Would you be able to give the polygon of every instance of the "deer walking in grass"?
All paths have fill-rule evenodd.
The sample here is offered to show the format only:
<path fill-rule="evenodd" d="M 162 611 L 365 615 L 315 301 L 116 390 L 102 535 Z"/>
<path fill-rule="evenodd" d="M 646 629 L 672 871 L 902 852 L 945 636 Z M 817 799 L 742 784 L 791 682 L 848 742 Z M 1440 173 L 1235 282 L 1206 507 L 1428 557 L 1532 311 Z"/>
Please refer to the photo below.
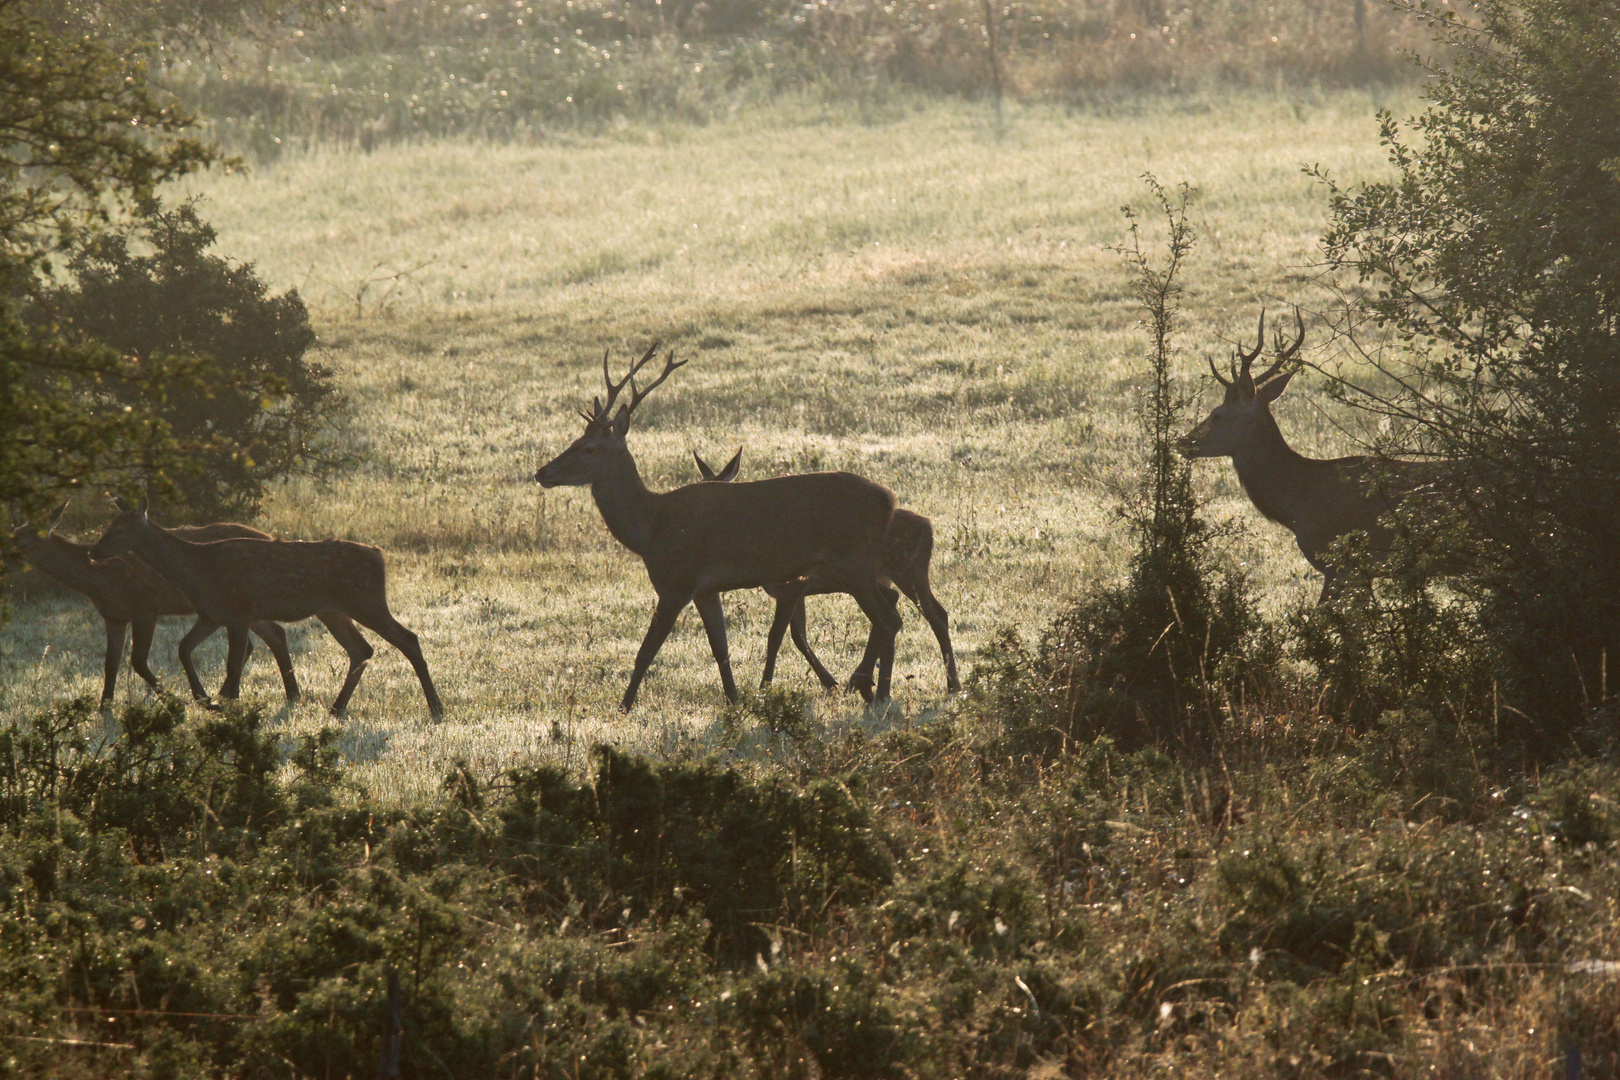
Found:
<path fill-rule="evenodd" d="M 642 559 L 657 596 L 656 608 L 620 707 L 630 711 L 650 665 L 686 604 L 693 603 L 702 619 L 728 700 L 737 700 L 720 592 L 782 584 L 787 598 L 813 574 L 854 597 L 871 622 L 880 665 L 875 697 L 888 698 L 894 641 L 901 620 L 879 585 L 884 537 L 894 510 L 894 496 L 885 488 L 851 473 L 815 473 L 733 484 L 698 483 L 663 492 L 651 492 L 642 481 L 626 441 L 632 415 L 642 400 L 680 366 L 669 353 L 661 374 L 644 391 L 635 385 L 636 375 L 658 352 L 656 342 L 617 384 L 612 380 L 604 353 L 603 372 L 608 397 L 595 399 L 584 434 L 534 476 L 544 487 L 587 486 L 611 534 Z M 627 384 L 631 395 L 614 414 L 613 407 Z"/>
<path fill-rule="evenodd" d="M 102 703 L 106 707 L 113 699 L 125 644 L 131 629 L 130 668 L 156 690 L 161 685 L 147 663 L 158 617 L 193 614 L 195 609 L 182 593 L 138 558 L 129 555 L 98 562 L 90 558 L 91 545 L 78 543 L 56 534 L 56 529 L 69 503 L 64 502 L 51 514 L 44 534 L 25 523 L 13 532 L 14 541 L 28 564 L 69 588 L 84 594 L 104 620 L 106 633 Z M 300 695 L 283 628 L 273 621 L 254 621 L 249 628 L 269 646 L 280 670 L 288 703 L 296 702 Z M 175 529 L 176 534 L 194 542 L 243 537 L 270 540 L 268 534 L 241 524 L 224 523 Z M 181 643 L 179 659 L 195 697 L 206 697 L 192 662 L 192 649 L 209 634 L 195 635 L 196 627 Z"/>
<path fill-rule="evenodd" d="M 289 622 L 317 616 L 349 655 L 349 670 L 330 712 L 341 716 L 374 650 L 353 624 L 357 622 L 377 633 L 404 654 L 416 672 L 433 718 L 442 717 L 443 711 L 416 635 L 396 621 L 389 610 L 386 594 L 386 567 L 383 553 L 375 547 L 339 540 L 304 542 L 249 538 L 193 542 L 148 520 L 146 499 L 135 505 L 120 502 L 120 511 L 89 555 L 98 560 L 132 552 L 174 585 L 198 611 L 198 623 L 187 638 L 225 626 L 229 641 L 226 677 L 219 696 L 232 701 L 239 696 L 249 626 L 261 621 Z"/>
<path fill-rule="evenodd" d="M 1264 347 L 1265 314 L 1262 310 L 1256 347 L 1248 352 L 1238 345 L 1228 379 L 1210 361 L 1211 370 L 1225 389 L 1224 401 L 1185 437 L 1182 448 L 1188 458 L 1230 457 L 1245 493 L 1265 517 L 1289 527 L 1307 561 L 1325 576 L 1318 604 L 1329 599 L 1341 574 L 1329 560 L 1330 549 L 1341 536 L 1364 531 L 1372 551 L 1388 548 L 1391 533 L 1385 517 L 1411 491 L 1442 476 L 1444 462 L 1384 461 L 1365 455 L 1328 459 L 1307 458 L 1291 449 L 1269 410 L 1301 367 L 1296 357 L 1305 337 L 1303 321 L 1296 309 L 1297 337 L 1286 345 L 1279 331 L 1274 344 L 1275 362 L 1257 377 L 1249 369 Z"/>
<path fill-rule="evenodd" d="M 950 638 L 948 613 L 930 591 L 929 570 L 933 546 L 933 528 L 929 519 L 912 511 L 896 508 L 885 535 L 880 579 L 886 599 L 892 606 L 902 592 L 918 606 L 938 640 L 946 672 L 948 693 L 960 691 L 960 682 Z M 837 681 L 816 656 L 807 639 L 804 596 L 828 594 L 839 591 L 822 579 L 813 576 L 803 587 L 791 587 L 782 583 L 764 586 L 764 591 L 777 601 L 769 636 L 762 685 L 771 683 L 784 632 L 790 630 L 792 640 L 826 691 L 836 688 Z M 872 700 L 873 672 L 878 656 L 876 636 L 869 636 L 865 654 L 850 678 L 847 689 L 860 692 L 867 701 Z M 717 473 L 694 451 L 694 460 L 703 479 L 710 482 L 729 482 L 737 479 L 742 449 Z M 785 600 L 791 591 L 799 592 L 799 600 L 790 606 Z"/>

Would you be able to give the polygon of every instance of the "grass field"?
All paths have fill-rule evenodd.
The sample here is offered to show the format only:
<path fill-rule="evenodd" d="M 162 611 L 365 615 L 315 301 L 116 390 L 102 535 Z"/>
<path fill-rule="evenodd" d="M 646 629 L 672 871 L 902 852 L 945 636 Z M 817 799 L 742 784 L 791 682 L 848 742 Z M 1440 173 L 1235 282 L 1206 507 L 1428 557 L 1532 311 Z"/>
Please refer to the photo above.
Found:
<path fill-rule="evenodd" d="M 648 484 L 658 490 L 693 480 L 692 450 L 721 461 L 742 444 L 746 477 L 838 467 L 870 476 L 935 522 L 934 590 L 948 609 L 965 675 L 990 632 L 1011 624 L 1032 633 L 1080 582 L 1118 572 L 1124 541 L 1111 510 L 1137 443 L 1131 399 L 1145 345 L 1121 256 L 1123 202 L 1149 209 L 1142 173 L 1196 186 L 1200 243 L 1189 269 L 1181 343 L 1190 380 L 1252 328 L 1258 304 L 1320 303 L 1313 268 L 1325 194 L 1300 168 L 1317 162 L 1345 181 L 1379 174 L 1373 95 L 1351 94 L 1148 99 L 1099 112 L 1013 111 L 999 132 L 984 111 L 965 104 L 917 104 L 871 122 L 810 109 L 701 128 L 629 128 L 610 138 L 538 145 L 434 144 L 293 156 L 241 176 L 211 175 L 194 186 L 228 256 L 253 263 L 277 290 L 296 286 L 312 307 L 323 350 L 356 406 L 350 438 L 365 453 L 363 467 L 325 487 L 297 481 L 277 494 L 259 523 L 283 537 L 347 537 L 389 550 L 395 615 L 419 633 L 449 713 L 432 725 L 407 663 L 384 644 L 354 698 L 342 743 L 359 779 L 387 798 L 426 792 L 458 755 L 484 771 L 535 759 L 577 762 L 596 740 L 661 754 L 714 743 L 724 698 L 697 618 L 683 616 L 629 719 L 615 711 L 653 602 L 640 562 L 610 538 L 584 488 L 540 492 L 532 472 L 580 433 L 575 411 L 598 391 L 603 348 L 620 364 L 658 337 L 690 362 L 645 405 L 630 440 Z M 0 710 L 26 709 L 98 686 L 102 628 L 83 600 L 29 579 L 12 586 Z M 1199 466 L 1222 515 L 1254 523 L 1236 543 L 1273 607 L 1314 595 L 1317 584 L 1286 532 L 1258 521 L 1224 463 Z M 922 619 L 906 608 L 897 666 L 897 710 L 875 720 L 852 698 L 822 699 L 817 718 L 872 724 L 920 723 L 945 701 L 938 653 Z M 307 699 L 284 720 L 292 732 L 319 729 L 344 671 L 342 651 L 312 622 L 292 634 Z M 866 633 L 852 601 L 812 599 L 810 636 L 835 672 L 852 668 Z M 1348 440 L 1308 379 L 1279 408 L 1287 435 L 1307 454 L 1340 451 Z M 739 683 L 757 680 L 771 608 L 763 594 L 731 595 L 727 606 Z M 279 703 L 279 679 L 261 651 L 251 664 L 248 698 Z M 180 686 L 173 646 L 183 626 L 171 619 L 155 650 L 158 671 Z M 223 636 L 200 654 L 208 683 L 222 677 Z M 815 683 L 794 657 L 778 681 L 807 688 Z M 103 523 L 102 507 L 77 508 L 84 534 Z"/>

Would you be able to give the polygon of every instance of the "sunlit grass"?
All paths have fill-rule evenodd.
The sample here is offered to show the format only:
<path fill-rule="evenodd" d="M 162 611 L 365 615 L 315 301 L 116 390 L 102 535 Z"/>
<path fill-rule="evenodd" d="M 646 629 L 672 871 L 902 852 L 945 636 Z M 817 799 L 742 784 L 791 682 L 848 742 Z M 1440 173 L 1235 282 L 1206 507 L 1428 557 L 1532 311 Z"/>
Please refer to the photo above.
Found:
<path fill-rule="evenodd" d="M 647 482 L 658 489 L 694 480 L 691 450 L 717 459 L 744 445 L 744 476 L 845 467 L 885 484 L 935 523 L 934 589 L 949 611 L 965 673 L 988 634 L 1010 624 L 1033 636 L 1077 586 L 1118 571 L 1125 540 L 1111 511 L 1136 445 L 1131 395 L 1144 345 L 1120 256 L 1123 203 L 1144 204 L 1143 172 L 1197 187 L 1200 242 L 1188 272 L 1182 339 L 1189 379 L 1251 327 L 1259 303 L 1320 303 L 1313 270 L 1326 201 L 1300 165 L 1318 162 L 1346 181 L 1378 174 L 1382 161 L 1368 95 L 1151 99 L 1110 114 L 1014 111 L 1002 133 L 971 105 L 930 105 L 877 125 L 844 120 L 639 129 L 564 145 L 436 144 L 295 156 L 243 176 L 209 176 L 195 187 L 228 255 L 252 263 L 275 288 L 297 287 L 312 307 L 324 351 L 357 407 L 351 437 L 366 455 L 360 470 L 324 488 L 296 481 L 273 498 L 260 524 L 283 536 L 356 538 L 389 550 L 393 610 L 422 640 L 449 714 L 434 726 L 405 660 L 382 642 L 343 724 L 358 779 L 401 798 L 430 788 L 456 755 L 485 770 L 536 757 L 575 762 L 594 740 L 660 752 L 715 745 L 722 695 L 697 618 L 683 617 L 628 720 L 614 710 L 653 605 L 640 562 L 610 539 L 584 489 L 539 492 L 532 472 L 579 433 L 576 410 L 598 391 L 603 348 L 620 363 L 658 337 L 692 362 L 648 400 L 630 437 Z M 102 629 L 88 606 L 30 583 L 13 595 L 0 708 L 16 710 L 99 687 Z M 875 723 L 915 721 L 940 706 L 944 680 L 932 634 L 909 608 L 897 663 L 898 711 Z M 1275 607 L 1318 588 L 1287 533 L 1259 522 L 1235 545 Z M 342 652 L 314 623 L 293 638 L 307 699 L 285 719 L 293 732 L 318 729 L 344 670 Z M 810 636 L 835 671 L 853 667 L 866 633 L 852 601 L 812 599 Z M 1308 454 L 1342 450 L 1344 438 L 1306 380 L 1279 407 L 1286 434 Z M 761 594 L 727 597 L 738 682 L 757 680 L 771 607 Z M 1227 466 L 1200 465 L 1219 514 L 1256 522 Z M 248 697 L 276 706 L 280 682 L 261 651 L 251 666 Z M 172 647 L 183 627 L 172 619 L 154 653 L 159 671 L 180 686 Z M 200 655 L 210 684 L 221 678 L 223 635 Z M 826 715 L 858 717 L 853 698 L 817 705 Z M 791 685 L 814 685 L 796 658 L 779 675 Z"/>

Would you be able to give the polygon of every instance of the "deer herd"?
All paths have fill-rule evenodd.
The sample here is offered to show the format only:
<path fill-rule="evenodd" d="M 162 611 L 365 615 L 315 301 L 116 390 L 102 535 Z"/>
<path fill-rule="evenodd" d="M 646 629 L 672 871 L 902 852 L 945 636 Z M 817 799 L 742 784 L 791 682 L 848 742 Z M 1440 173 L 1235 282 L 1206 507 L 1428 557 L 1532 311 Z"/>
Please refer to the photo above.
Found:
<path fill-rule="evenodd" d="M 938 638 L 949 692 L 961 688 L 946 613 L 929 586 L 934 531 L 928 518 L 899 507 L 889 489 L 850 472 L 819 472 L 739 482 L 741 449 L 718 474 L 694 454 L 702 480 L 661 493 L 643 483 L 627 439 L 637 406 L 683 364 L 667 353 L 659 375 L 642 389 L 636 379 L 660 351 L 656 342 L 615 383 L 603 354 L 604 391 L 584 413 L 585 432 L 533 477 L 544 487 L 587 486 L 610 534 L 644 562 L 657 601 L 620 705 L 630 711 L 650 666 L 688 603 L 698 609 L 727 699 L 737 701 L 721 593 L 762 588 L 776 601 L 761 683 L 769 684 L 786 631 L 826 690 L 838 684 L 811 648 L 806 631 L 805 597 L 839 592 L 853 598 L 870 624 L 865 654 L 846 684 L 870 702 L 890 697 L 901 593 L 915 604 Z M 103 705 L 112 701 L 127 633 L 134 626 L 129 666 L 154 689 L 159 683 L 147 664 L 158 616 L 196 614 L 196 622 L 179 643 L 179 659 L 194 698 L 210 703 L 192 661 L 193 649 L 222 626 L 228 635 L 227 670 L 219 697 L 237 699 L 253 633 L 276 658 L 289 704 L 301 696 L 282 623 L 317 617 L 349 655 L 348 671 L 330 712 L 342 715 L 374 651 L 355 624 L 368 628 L 401 651 L 413 666 L 433 718 L 444 713 L 416 635 L 393 618 L 387 603 L 385 556 L 375 547 L 347 541 L 286 541 L 237 523 L 166 529 L 149 520 L 145 498 L 134 504 L 115 498 L 117 514 L 94 546 L 69 541 L 55 532 L 67 504 L 57 507 L 43 532 L 26 523 L 13 532 L 14 546 L 33 567 L 88 597 L 106 624 Z M 1388 513 L 1411 491 L 1436 477 L 1436 464 L 1355 458 L 1307 459 L 1289 447 L 1269 409 L 1300 368 L 1303 319 L 1291 343 L 1276 334 L 1273 363 L 1259 376 L 1249 370 L 1265 345 L 1264 311 L 1254 349 L 1238 348 L 1227 376 L 1210 364 L 1225 399 L 1182 440 L 1188 458 L 1230 457 L 1245 492 L 1262 515 L 1291 529 L 1306 560 L 1324 576 L 1323 601 L 1343 575 L 1332 561 L 1338 539 L 1360 531 L 1374 552 L 1388 539 Z"/>

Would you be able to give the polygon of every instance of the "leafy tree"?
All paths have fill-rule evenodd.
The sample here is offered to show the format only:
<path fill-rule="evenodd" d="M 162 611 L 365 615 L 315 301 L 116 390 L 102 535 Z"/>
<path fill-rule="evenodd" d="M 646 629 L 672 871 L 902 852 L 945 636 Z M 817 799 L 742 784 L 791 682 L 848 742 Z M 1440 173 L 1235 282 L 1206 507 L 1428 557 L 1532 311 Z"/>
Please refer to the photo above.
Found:
<path fill-rule="evenodd" d="M 135 412 L 144 408 L 162 422 L 183 449 L 186 468 L 166 474 L 190 517 L 216 519 L 255 511 L 269 484 L 299 467 L 334 467 L 346 460 L 331 438 L 332 425 L 346 407 L 327 368 L 304 359 L 316 336 L 296 290 L 273 296 L 251 265 L 235 264 L 210 251 L 217 236 L 189 201 L 169 210 L 152 201 L 130 222 L 104 230 L 77 249 L 66 264 L 74 281 L 42 298 L 59 332 L 78 340 L 106 345 L 144 367 L 178 354 L 210 361 L 190 383 L 171 386 L 159 402 L 145 400 L 146 388 L 125 383 L 107 388 L 110 403 Z"/>
<path fill-rule="evenodd" d="M 188 114 L 163 100 L 147 80 L 145 68 L 118 55 L 88 37 L 58 35 L 17 0 L 0 0 L 0 213 L 0 267 L 32 269 L 53 249 L 69 244 L 87 228 L 108 221 L 111 208 L 150 196 L 159 184 L 216 161 L 215 152 L 184 134 L 194 122 Z"/>
<path fill-rule="evenodd" d="M 163 102 L 141 68 L 85 37 L 59 36 L 15 0 L 0 0 L 0 496 L 16 515 L 37 515 L 51 499 L 92 477 L 163 466 L 173 455 L 167 426 L 143 410 L 111 408 L 113 397 L 159 401 L 198 372 L 195 361 L 157 359 L 137 364 L 102 346 L 68 344 L 23 325 L 15 302 L 38 281 L 54 253 L 70 248 L 109 220 L 114 211 L 149 196 L 158 185 L 210 163 L 214 152 L 184 135 L 191 118 Z"/>
<path fill-rule="evenodd" d="M 1397 354 L 1362 351 L 1387 378 L 1362 389 L 1362 402 L 1396 422 L 1389 449 L 1427 452 L 1460 460 L 1462 481 L 1441 493 L 1420 544 L 1444 543 L 1463 554 L 1468 569 L 1457 582 L 1498 654 L 1504 698 L 1543 719 L 1573 720 L 1601 695 L 1608 659 L 1620 659 L 1620 319 L 1620 4 L 1613 0 L 1477 0 L 1475 25 L 1413 4 L 1448 48 L 1449 66 L 1431 71 L 1427 108 L 1404 128 L 1386 111 L 1379 120 L 1396 178 L 1347 190 L 1331 186 L 1332 216 L 1324 242 L 1331 263 L 1363 283 L 1358 308 L 1407 346 Z"/>

